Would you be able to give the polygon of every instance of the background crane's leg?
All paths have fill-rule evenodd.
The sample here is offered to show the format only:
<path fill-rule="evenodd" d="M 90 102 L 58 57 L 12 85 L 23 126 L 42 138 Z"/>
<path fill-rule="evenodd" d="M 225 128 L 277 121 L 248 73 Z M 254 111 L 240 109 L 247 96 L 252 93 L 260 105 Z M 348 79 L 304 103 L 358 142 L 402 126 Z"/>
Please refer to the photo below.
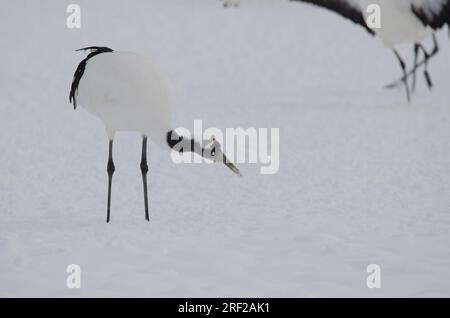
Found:
<path fill-rule="evenodd" d="M 428 63 L 429 59 L 438 53 L 439 49 L 436 36 L 437 35 L 433 34 L 433 39 L 434 47 L 431 53 L 428 53 L 425 48 L 421 45 L 420 46 L 420 47 L 424 53 L 425 57 L 424 66 L 424 74 L 428 88 L 431 90 L 433 86 L 433 84 L 430 76 L 428 70 Z"/>
<path fill-rule="evenodd" d="M 428 72 L 428 62 L 431 56 L 421 44 L 419 44 L 419 48 L 423 51 L 424 55 L 424 75 L 428 88 L 431 90 L 433 86 L 430 76 Z"/>
<path fill-rule="evenodd" d="M 429 55 L 422 46 L 424 52 L 426 55 L 425 67 L 425 71 L 424 73 L 428 87 L 431 90 L 433 86 L 433 84 L 427 68 L 428 68 L 428 60 L 439 52 L 439 48 L 436 36 L 434 33 L 432 37 L 433 39 L 434 47 L 431 53 Z"/>
<path fill-rule="evenodd" d="M 434 47 L 432 53 L 429 55 L 432 56 L 436 55 L 439 51 L 439 47 L 437 39 L 435 34 L 434 33 L 432 37 L 433 39 Z"/>
<path fill-rule="evenodd" d="M 428 53 L 428 58 L 423 60 L 418 63 L 405 75 L 401 78 L 389 84 L 384 86 L 385 88 L 390 89 L 398 87 L 400 83 L 404 82 L 406 78 L 413 74 L 417 69 L 418 68 L 426 63 L 430 58 L 434 56 L 439 52 L 439 48 L 436 36 L 434 33 L 432 37 L 433 38 L 434 46 L 433 50 L 429 55 Z M 395 54 L 398 55 L 398 53 Z"/>
<path fill-rule="evenodd" d="M 144 193 L 145 213 L 145 218 L 148 222 L 149 220 L 148 199 L 147 178 L 148 167 L 147 160 L 147 136 L 143 136 L 142 149 L 142 154 L 140 166 L 142 174 Z"/>
<path fill-rule="evenodd" d="M 418 60 L 418 56 L 420 45 L 417 43 L 415 43 L 414 46 L 414 62 L 413 75 L 411 89 L 412 92 L 415 92 L 416 84 L 416 74 L 418 66 L 417 65 Z"/>
<path fill-rule="evenodd" d="M 115 168 L 112 156 L 113 148 L 113 139 L 109 139 L 109 154 L 107 166 L 108 178 L 108 192 L 107 213 L 107 224 L 110 220 L 110 216 L 111 196 L 112 176 L 113 176 L 115 169 Z"/>
<path fill-rule="evenodd" d="M 394 49 L 393 51 L 397 58 L 399 62 L 402 69 L 404 75 L 403 82 L 406 90 L 407 100 L 409 103 L 410 101 L 410 93 L 408 84 L 408 80 L 406 72 L 406 66 L 404 62 L 398 52 Z"/>

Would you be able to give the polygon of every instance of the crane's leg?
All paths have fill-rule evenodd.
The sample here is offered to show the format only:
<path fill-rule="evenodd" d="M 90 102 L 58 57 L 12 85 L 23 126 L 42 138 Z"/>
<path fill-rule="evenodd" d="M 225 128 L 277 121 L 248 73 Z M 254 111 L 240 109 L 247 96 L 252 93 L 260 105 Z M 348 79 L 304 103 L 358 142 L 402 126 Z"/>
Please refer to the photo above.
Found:
<path fill-rule="evenodd" d="M 439 47 L 437 39 L 435 34 L 432 35 L 434 46 L 432 51 L 429 55 L 429 59 L 430 58 L 436 55 L 439 51 Z M 431 83 L 431 80 L 430 81 Z"/>
<path fill-rule="evenodd" d="M 107 218 L 106 222 L 109 223 L 110 219 L 111 196 L 111 194 L 112 178 L 115 170 L 115 168 L 112 155 L 113 149 L 113 139 L 109 139 L 109 154 L 107 166 L 108 178 L 108 189 L 107 214 Z"/>
<path fill-rule="evenodd" d="M 437 39 L 435 34 L 432 35 L 434 46 L 434 47 L 430 55 L 430 57 L 434 56 L 435 55 L 439 52 L 439 47 Z"/>
<path fill-rule="evenodd" d="M 414 65 L 413 72 L 412 76 L 413 76 L 411 88 L 412 92 L 415 92 L 416 84 L 416 73 L 418 66 L 417 67 L 419 48 L 420 50 L 420 44 L 416 43 L 414 45 Z"/>
<path fill-rule="evenodd" d="M 398 52 L 394 49 L 393 51 L 397 58 L 399 62 L 402 69 L 404 75 L 403 82 L 406 90 L 407 100 L 409 103 L 410 101 L 410 93 L 408 84 L 408 80 L 406 72 L 406 66 L 404 62 Z"/>
<path fill-rule="evenodd" d="M 425 48 L 421 45 L 419 45 L 424 54 L 425 59 L 424 60 L 424 75 L 427 85 L 430 91 L 433 87 L 433 83 L 429 74 L 428 69 L 428 63 L 429 59 L 438 53 L 439 49 L 437 41 L 435 34 L 433 34 L 433 37 L 434 47 L 431 53 L 428 53 Z"/>
<path fill-rule="evenodd" d="M 433 39 L 434 47 L 432 51 L 429 55 L 429 59 L 430 58 L 436 55 L 439 51 L 439 47 L 437 39 L 435 34 L 434 33 L 432 37 Z M 429 86 L 430 90 L 433 85 L 430 76 L 429 78 L 429 74 L 427 71 L 429 82 Z M 428 81 L 427 82 L 428 84 Z"/>
<path fill-rule="evenodd" d="M 415 65 L 412 70 L 410 70 L 407 74 L 403 76 L 399 79 L 389 84 L 384 86 L 385 88 L 390 89 L 398 87 L 400 83 L 404 82 L 406 78 L 413 74 L 419 67 L 425 64 L 425 62 L 429 62 L 428 61 L 424 59 Z M 434 46 L 433 50 L 429 55 L 428 60 L 439 52 L 439 48 L 436 36 L 433 33 L 432 39 L 433 37 Z"/>
<path fill-rule="evenodd" d="M 148 222 L 149 220 L 148 199 L 147 178 L 148 167 L 147 160 L 147 136 L 143 136 L 142 149 L 142 154 L 140 166 L 142 174 L 144 193 L 145 213 L 145 218 Z"/>
<path fill-rule="evenodd" d="M 428 88 L 431 90 L 433 86 L 430 76 L 428 72 L 428 62 L 431 56 L 421 44 L 416 44 L 417 46 L 417 50 L 420 49 L 424 54 L 424 75 Z M 414 73 L 414 81 L 417 68 L 417 61 L 415 62 Z"/>

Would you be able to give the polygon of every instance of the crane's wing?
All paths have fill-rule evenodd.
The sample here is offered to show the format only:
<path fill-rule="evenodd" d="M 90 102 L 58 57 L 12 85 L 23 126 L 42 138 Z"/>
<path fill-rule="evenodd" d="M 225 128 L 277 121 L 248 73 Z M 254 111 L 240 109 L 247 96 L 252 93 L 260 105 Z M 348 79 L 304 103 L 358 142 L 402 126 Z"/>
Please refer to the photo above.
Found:
<path fill-rule="evenodd" d="M 331 10 L 344 17 L 364 27 L 370 34 L 374 35 L 374 31 L 368 27 L 365 21 L 364 16 L 359 6 L 359 5 L 347 0 L 291 0 L 289 1 L 305 2 Z"/>
<path fill-rule="evenodd" d="M 425 26 L 429 26 L 435 30 L 442 28 L 446 24 L 450 26 L 450 0 L 412 0 L 411 8 L 414 13 L 422 22 Z"/>

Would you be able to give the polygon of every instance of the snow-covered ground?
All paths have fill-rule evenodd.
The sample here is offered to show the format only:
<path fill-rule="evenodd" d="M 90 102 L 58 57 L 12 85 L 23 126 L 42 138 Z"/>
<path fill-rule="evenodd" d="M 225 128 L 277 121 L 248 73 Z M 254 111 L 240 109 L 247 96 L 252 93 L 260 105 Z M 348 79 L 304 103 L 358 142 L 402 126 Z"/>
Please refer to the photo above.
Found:
<path fill-rule="evenodd" d="M 225 9 L 216 0 L 78 1 L 82 10 L 82 30 L 66 28 L 66 6 L 74 1 L 19 1 L 2 2 L 0 13 L 1 42 L 0 107 L 0 296 L 210 296 L 274 297 L 319 296 L 450 296 L 450 42 L 446 30 L 438 34 L 442 50 L 429 67 L 437 88 L 429 94 L 420 73 L 418 91 L 408 105 L 403 90 L 387 91 L 381 87 L 401 74 L 395 56 L 363 30 L 329 12 L 301 4 L 284 1 L 250 1 L 237 9 Z M 113 186 L 112 223 L 105 224 L 107 139 L 101 123 L 81 108 L 74 111 L 67 98 L 73 73 L 84 54 L 73 50 L 89 45 L 100 45 L 152 55 L 171 79 L 176 91 L 177 111 L 174 125 L 192 128 L 194 119 L 201 119 L 207 127 L 280 127 L 280 171 L 274 175 L 260 175 L 258 165 L 239 165 L 245 177 L 240 179 L 220 165 L 174 165 L 168 153 L 151 143 L 149 150 L 150 223 L 145 222 L 139 165 L 141 140 L 136 133 L 118 134 L 115 144 L 116 173 Z M 66 266 L 73 263 L 81 266 L 81 289 L 66 288 Z M 382 289 L 368 289 L 366 267 L 372 263 L 381 265 Z M 405 55 L 408 61 L 412 60 L 409 46 Z"/>

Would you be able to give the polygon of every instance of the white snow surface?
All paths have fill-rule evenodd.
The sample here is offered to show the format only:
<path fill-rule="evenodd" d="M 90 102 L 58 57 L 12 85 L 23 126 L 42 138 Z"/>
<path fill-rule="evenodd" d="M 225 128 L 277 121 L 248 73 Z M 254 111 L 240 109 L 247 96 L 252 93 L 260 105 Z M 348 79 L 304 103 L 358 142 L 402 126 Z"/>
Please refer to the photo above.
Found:
<path fill-rule="evenodd" d="M 225 9 L 215 0 L 81 1 L 82 29 L 73 30 L 66 28 L 66 8 L 72 1 L 16 1 L 3 2 L 0 17 L 2 36 L 0 91 L 0 296 L 85 297 L 97 296 L 208 297 L 315 297 L 450 296 L 450 43 L 446 30 L 438 34 L 442 52 L 430 62 L 430 72 L 436 86 L 432 94 L 426 90 L 422 74 L 418 74 L 418 90 L 408 105 L 403 90 L 386 91 L 381 87 L 401 74 L 394 55 L 363 29 L 321 8 L 284 1 L 249 1 L 237 9 Z M 74 111 L 68 99 L 74 69 L 86 55 L 73 50 L 90 45 L 108 46 L 116 50 L 137 52 L 154 56 L 173 84 L 176 95 L 175 125 L 192 129 L 194 119 L 202 119 L 205 127 L 280 127 L 280 171 L 274 175 L 259 175 L 259 165 L 239 164 L 244 177 L 238 178 L 221 165 L 192 164 L 174 165 L 167 152 L 153 144 L 149 145 L 149 191 L 151 223 L 145 221 L 140 169 L 140 135 L 126 132 L 116 136 L 114 153 L 117 170 L 113 180 L 112 223 L 106 224 L 107 138 L 100 121 L 81 108 Z M 81 266 L 81 289 L 66 288 L 66 267 L 73 263 Z M 367 265 L 381 265 L 382 288 L 367 289 Z M 407 61 L 412 62 L 410 46 L 402 50 Z"/>

